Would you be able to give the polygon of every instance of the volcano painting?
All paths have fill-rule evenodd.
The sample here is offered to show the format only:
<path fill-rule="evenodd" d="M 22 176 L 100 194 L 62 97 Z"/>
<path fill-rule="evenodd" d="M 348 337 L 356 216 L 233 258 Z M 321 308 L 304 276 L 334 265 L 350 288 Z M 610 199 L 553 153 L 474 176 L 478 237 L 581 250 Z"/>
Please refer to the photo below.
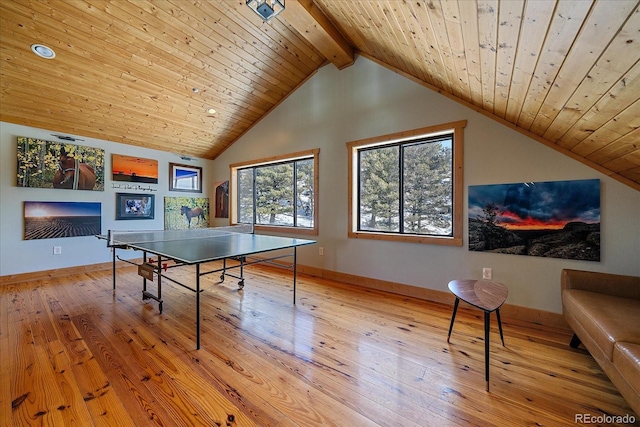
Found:
<path fill-rule="evenodd" d="M 541 182 L 469 186 L 468 195 L 469 225 L 469 250 L 509 254 L 593 261 L 600 261 L 600 181 L 596 179 L 584 180 Z"/>

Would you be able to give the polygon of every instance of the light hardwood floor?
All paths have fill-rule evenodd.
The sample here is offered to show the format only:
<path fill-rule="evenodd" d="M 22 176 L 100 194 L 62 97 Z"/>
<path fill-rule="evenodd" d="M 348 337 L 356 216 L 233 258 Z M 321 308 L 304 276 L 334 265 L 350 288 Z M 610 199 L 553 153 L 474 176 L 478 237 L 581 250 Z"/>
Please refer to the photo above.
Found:
<path fill-rule="evenodd" d="M 575 415 L 634 414 L 586 350 L 570 349 L 568 332 L 527 324 L 503 317 L 506 348 L 501 346 L 494 315 L 491 340 L 491 392 L 485 392 L 483 324 L 482 311 L 460 305 L 450 344 L 446 340 L 452 307 L 299 275 L 296 306 L 292 304 L 291 273 L 271 268 L 249 267 L 244 290 L 238 291 L 235 280 L 216 285 L 214 276 L 205 278 L 202 296 L 202 349 L 195 350 L 194 294 L 172 284 L 164 286 L 164 312 L 159 315 L 157 303 L 141 301 L 141 280 L 132 267 L 119 269 L 117 291 L 112 291 L 110 270 L 0 287 L 0 426 L 50 425 L 167 426 L 197 425 L 214 426 L 361 426 L 574 425 Z M 186 280 L 192 280 L 191 271 L 171 271 Z"/>

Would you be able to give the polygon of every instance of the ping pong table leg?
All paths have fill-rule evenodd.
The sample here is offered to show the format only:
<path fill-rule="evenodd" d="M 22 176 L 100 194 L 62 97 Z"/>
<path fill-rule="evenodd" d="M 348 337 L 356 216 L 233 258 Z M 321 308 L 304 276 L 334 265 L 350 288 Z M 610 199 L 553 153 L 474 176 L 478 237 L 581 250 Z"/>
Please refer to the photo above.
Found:
<path fill-rule="evenodd" d="M 147 289 L 147 279 L 145 278 L 143 278 L 143 300 L 147 298 L 144 297 Z M 147 262 L 147 251 L 143 252 L 143 264 L 146 264 Z"/>
<path fill-rule="evenodd" d="M 116 249 L 115 247 L 116 246 L 112 247 L 113 254 L 112 269 L 113 289 L 114 291 L 116 288 Z"/>
<path fill-rule="evenodd" d="M 245 256 L 241 256 L 239 259 L 240 263 L 240 280 L 238 283 L 239 290 L 244 288 L 244 264 L 246 259 Z"/>
<path fill-rule="evenodd" d="M 297 266 L 297 247 L 294 247 L 293 262 L 293 303 L 295 306 L 296 302 L 296 286 Z"/>
<path fill-rule="evenodd" d="M 159 311 L 161 314 L 163 310 L 162 291 L 162 280 L 161 282 L 162 274 L 162 264 L 161 257 L 162 256 L 158 255 L 157 263 L 158 279 L 157 288 L 158 286 L 158 291 L 157 296 L 159 304 Z"/>
<path fill-rule="evenodd" d="M 196 343 L 197 349 L 200 349 L 200 264 L 196 264 Z"/>

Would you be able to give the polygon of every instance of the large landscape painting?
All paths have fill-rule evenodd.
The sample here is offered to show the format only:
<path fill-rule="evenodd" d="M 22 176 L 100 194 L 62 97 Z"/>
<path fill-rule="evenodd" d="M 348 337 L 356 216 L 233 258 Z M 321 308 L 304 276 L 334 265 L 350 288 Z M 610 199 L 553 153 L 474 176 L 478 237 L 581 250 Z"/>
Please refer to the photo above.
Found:
<path fill-rule="evenodd" d="M 112 154 L 112 179 L 116 181 L 135 182 L 139 183 L 158 184 L 158 161 L 153 159 L 149 159 L 138 157 L 115 154 Z"/>
<path fill-rule="evenodd" d="M 585 180 L 542 182 L 532 182 L 508 184 L 469 186 L 469 250 L 476 251 L 594 261 L 600 261 L 600 180 Z"/>
<path fill-rule="evenodd" d="M 24 206 L 24 240 L 88 236 L 93 236 L 101 233 L 101 202 L 59 202 L 25 201 Z"/>
<path fill-rule="evenodd" d="M 22 187 L 28 187 L 104 191 L 104 150 L 70 143 L 64 143 L 24 137 L 17 137 L 17 186 Z"/>

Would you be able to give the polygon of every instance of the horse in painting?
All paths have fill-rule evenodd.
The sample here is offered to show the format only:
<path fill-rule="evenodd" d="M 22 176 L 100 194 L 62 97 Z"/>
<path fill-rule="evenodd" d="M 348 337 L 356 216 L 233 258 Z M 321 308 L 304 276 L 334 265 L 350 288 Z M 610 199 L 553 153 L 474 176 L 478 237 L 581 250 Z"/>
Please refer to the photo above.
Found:
<path fill-rule="evenodd" d="M 81 163 L 71 155 L 70 156 L 62 146 L 59 154 L 58 169 L 55 174 L 53 180 L 53 187 L 67 189 L 93 190 L 96 183 L 96 174 L 94 168 L 85 163 Z"/>
<path fill-rule="evenodd" d="M 191 219 L 195 217 L 197 218 L 198 224 L 200 223 L 200 219 L 205 220 L 204 210 L 201 207 L 191 208 L 188 207 L 183 205 L 182 207 L 181 205 L 181 215 L 185 215 L 187 219 L 189 229 L 191 224 Z"/>

